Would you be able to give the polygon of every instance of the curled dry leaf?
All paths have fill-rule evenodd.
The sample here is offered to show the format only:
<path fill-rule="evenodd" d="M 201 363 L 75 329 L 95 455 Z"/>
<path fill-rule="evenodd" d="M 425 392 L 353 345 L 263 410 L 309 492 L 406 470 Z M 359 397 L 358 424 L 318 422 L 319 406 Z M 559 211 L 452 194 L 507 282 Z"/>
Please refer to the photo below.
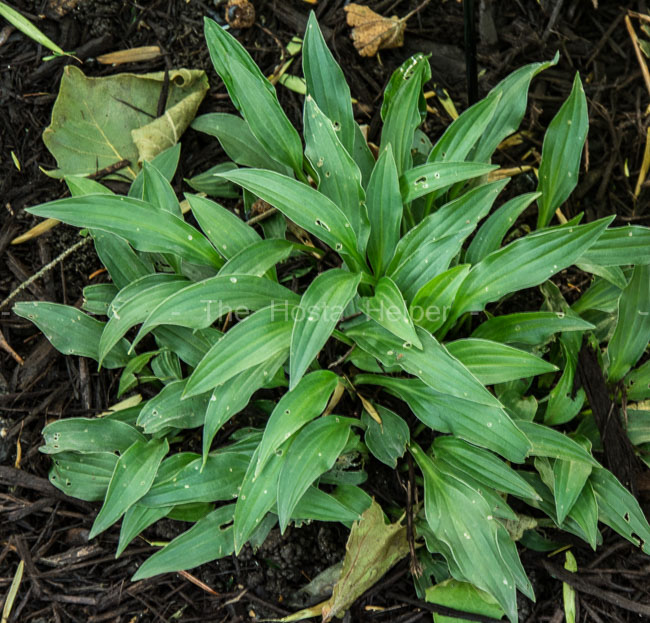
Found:
<path fill-rule="evenodd" d="M 351 35 L 354 45 L 361 56 L 371 57 L 377 53 L 379 49 L 397 48 L 403 46 L 403 36 L 406 25 L 406 18 L 401 19 L 396 16 L 386 18 L 372 11 L 369 7 L 352 3 L 344 7 L 347 14 L 347 24 L 353 28 Z"/>

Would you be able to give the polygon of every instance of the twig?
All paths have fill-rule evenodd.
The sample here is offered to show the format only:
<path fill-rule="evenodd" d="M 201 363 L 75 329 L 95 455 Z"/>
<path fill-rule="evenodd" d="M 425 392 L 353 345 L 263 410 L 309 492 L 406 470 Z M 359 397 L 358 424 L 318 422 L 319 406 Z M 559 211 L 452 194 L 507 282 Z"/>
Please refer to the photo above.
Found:
<path fill-rule="evenodd" d="M 632 42 L 637 58 L 646 86 L 647 91 L 650 95 L 650 73 L 642 53 L 638 44 L 638 41 L 636 33 L 632 25 L 629 15 L 626 15 L 624 19 L 625 20 L 625 24 Z"/>
<path fill-rule="evenodd" d="M 42 268 L 19 286 L 6 298 L 0 303 L 0 309 L 4 308 L 10 302 L 22 291 L 38 279 L 48 272 L 59 263 L 74 252 L 91 241 L 92 237 L 88 236 L 73 245 L 64 251 L 57 257 Z"/>
<path fill-rule="evenodd" d="M 251 225 L 251 226 L 258 223 L 263 221 L 272 216 L 278 212 L 277 208 L 270 208 L 264 212 L 254 217 L 253 217 L 246 221 L 246 224 Z"/>
<path fill-rule="evenodd" d="M 11 355 L 18 364 L 22 366 L 24 364 L 24 360 L 19 356 L 9 344 L 6 340 L 0 329 L 0 348 L 4 350 Z"/>

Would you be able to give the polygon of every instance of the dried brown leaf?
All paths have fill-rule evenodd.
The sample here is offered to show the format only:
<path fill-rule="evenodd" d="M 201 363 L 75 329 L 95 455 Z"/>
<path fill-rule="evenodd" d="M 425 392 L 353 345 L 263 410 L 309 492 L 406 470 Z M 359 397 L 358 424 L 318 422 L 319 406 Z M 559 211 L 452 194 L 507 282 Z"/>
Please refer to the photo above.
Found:
<path fill-rule="evenodd" d="M 375 55 L 379 49 L 397 48 L 403 46 L 403 38 L 406 25 L 406 18 L 401 19 L 396 16 L 386 18 L 376 13 L 366 6 L 352 3 L 344 7 L 347 15 L 347 24 L 353 28 L 351 35 L 354 45 L 361 56 L 370 57 Z"/>

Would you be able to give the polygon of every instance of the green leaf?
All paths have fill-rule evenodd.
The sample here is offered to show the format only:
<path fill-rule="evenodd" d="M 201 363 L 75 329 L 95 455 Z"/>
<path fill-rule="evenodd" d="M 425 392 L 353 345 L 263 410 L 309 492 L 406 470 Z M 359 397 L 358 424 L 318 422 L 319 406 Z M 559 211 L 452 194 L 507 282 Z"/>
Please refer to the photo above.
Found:
<path fill-rule="evenodd" d="M 446 236 L 465 231 L 468 236 L 476 225 L 489 211 L 495 199 L 508 182 L 508 179 L 482 185 L 467 192 L 457 199 L 442 206 L 433 214 L 426 217 L 415 227 L 408 232 L 398 243 L 392 260 L 387 270 L 388 275 L 394 272 L 408 257 L 414 255 L 424 244 L 440 240 Z"/>
<path fill-rule="evenodd" d="M 409 313 L 414 323 L 428 331 L 433 333 L 443 325 L 452 306 L 458 289 L 470 270 L 470 264 L 462 264 L 449 269 L 436 276 L 420 288 L 415 295 L 409 307 Z"/>
<path fill-rule="evenodd" d="M 454 436 L 437 436 L 432 447 L 436 460 L 441 460 L 448 464 L 457 474 L 467 474 L 479 483 L 502 492 L 524 498 L 539 499 L 538 493 L 514 470 L 503 461 L 489 452 L 468 443 Z"/>
<path fill-rule="evenodd" d="M 87 501 L 98 501 L 104 499 L 116 465 L 118 458 L 114 453 L 100 452 L 85 454 L 74 452 L 63 452 L 53 457 L 53 464 L 49 474 L 49 479 L 52 484 L 67 495 Z"/>
<path fill-rule="evenodd" d="M 277 493 L 277 504 L 280 528 L 283 534 L 297 503 L 314 480 L 332 467 L 345 446 L 350 432 L 350 426 L 355 420 L 332 415 L 315 420 L 307 424 L 295 436 L 285 455 L 283 465 L 278 478 Z"/>
<path fill-rule="evenodd" d="M 393 104 L 400 91 L 404 89 L 413 76 L 420 72 L 424 72 L 421 78 L 422 85 L 431 78 L 430 66 L 428 56 L 421 53 L 416 53 L 407 59 L 392 73 L 388 83 L 385 88 L 383 98 L 380 114 L 382 120 L 386 119 L 389 109 Z M 418 99 L 418 111 L 421 118 L 421 122 L 425 120 L 427 113 L 427 103 L 423 93 L 421 92 Z"/>
<path fill-rule="evenodd" d="M 299 521 L 312 520 L 335 522 L 339 522 L 349 527 L 355 521 L 359 519 L 362 511 L 358 511 L 346 505 L 334 496 L 329 494 L 314 486 L 309 486 L 305 492 L 296 504 L 291 514 L 291 519 Z M 353 487 L 360 491 L 357 487 Z"/>
<path fill-rule="evenodd" d="M 208 89 L 207 76 L 203 70 L 178 69 L 168 71 L 169 89 L 164 116 L 156 118 L 156 106 L 165 78 L 165 72 L 142 74 L 120 73 L 110 76 L 95 78 L 86 77 L 74 64 L 64 68 L 58 95 L 52 111 L 52 122 L 43 134 L 43 141 L 56 160 L 59 168 L 49 175 L 60 177 L 67 174 L 88 175 L 125 159 L 129 163 L 117 173 L 110 175 L 108 179 L 134 180 L 142 160 L 150 160 L 177 142 L 194 117 Z"/>
<path fill-rule="evenodd" d="M 586 396 L 583 387 L 574 391 L 574 382 L 578 361 L 577 349 L 568 346 L 564 337 L 559 341 L 564 355 L 565 365 L 560 379 L 554 388 L 550 391 L 547 406 L 544 415 L 544 423 L 549 426 L 564 424 L 572 419 L 578 414 L 584 403 Z"/>
<path fill-rule="evenodd" d="M 466 580 L 492 595 L 505 611 L 512 622 L 516 622 L 516 587 L 514 575 L 501 555 L 497 538 L 497 521 L 492 517 L 490 508 L 482 496 L 463 482 L 452 477 L 439 470 L 434 462 L 413 442 L 410 449 L 424 476 L 426 519 L 436 538 L 444 543 L 453 554 L 453 560 L 463 577 L 457 578 Z"/>
<path fill-rule="evenodd" d="M 492 253 L 472 267 L 466 279 L 460 287 L 456 299 L 453 320 L 466 311 L 481 311 L 488 302 L 496 301 L 507 294 L 540 284 L 573 263 L 600 235 L 612 218 L 608 217 L 585 225 L 570 227 L 561 227 L 540 231 L 519 239 Z"/>
<path fill-rule="evenodd" d="M 474 265 L 500 247 L 504 237 L 520 215 L 533 201 L 539 197 L 541 193 L 528 193 L 515 197 L 507 202 L 492 214 L 480 228 L 470 244 L 465 255 L 465 261 Z"/>
<path fill-rule="evenodd" d="M 181 219 L 166 211 L 139 200 L 123 196 L 103 195 L 91 195 L 87 196 L 66 198 L 29 208 L 28 211 L 39 216 L 57 219 L 74 226 L 103 230 L 121 236 L 140 251 L 172 253 L 194 263 L 219 268 L 222 263 L 221 259 L 205 237 L 196 229 Z"/>
<path fill-rule="evenodd" d="M 650 360 L 641 366 L 631 371 L 625 378 L 627 397 L 629 401 L 642 401 L 650 398 Z"/>
<path fill-rule="evenodd" d="M 290 390 L 295 387 L 315 357 L 328 340 L 346 307 L 356 293 L 361 276 L 339 269 L 331 269 L 317 276 L 311 283 L 303 295 L 299 306 L 296 310 L 295 321 L 291 338 L 290 371 Z"/>
<path fill-rule="evenodd" d="M 539 456 L 578 462 L 585 463 L 599 468 L 598 462 L 578 443 L 566 435 L 560 432 L 543 425 L 523 420 L 518 420 L 517 425 L 529 439 L 532 445 L 530 456 Z"/>
<path fill-rule="evenodd" d="M 228 261 L 219 271 L 219 275 L 253 275 L 261 277 L 274 268 L 276 264 L 285 260 L 295 248 L 294 243 L 279 239 L 270 239 L 257 242 L 242 250 L 232 257 Z"/>
<path fill-rule="evenodd" d="M 621 227 L 606 229 L 599 239 L 580 256 L 579 263 L 596 264 L 602 266 L 613 266 L 650 264 L 650 228 L 638 226 Z"/>
<path fill-rule="evenodd" d="M 312 97 L 307 95 L 304 105 L 304 117 L 305 154 L 318 176 L 318 190 L 340 208 L 350 222 L 359 242 L 364 242 L 359 250 L 363 252 L 365 245 L 365 236 L 368 232 L 367 216 L 364 205 L 365 195 L 361 185 L 361 173 L 357 165 L 340 141 L 332 120 L 325 116 Z"/>
<path fill-rule="evenodd" d="M 618 303 L 618 315 L 615 329 L 608 346 L 608 354 L 610 362 L 608 370 L 608 381 L 613 382 L 620 380 L 639 359 L 643 354 L 650 340 L 650 265 L 636 265 L 629 283 L 620 296 Z"/>
<path fill-rule="evenodd" d="M 144 321 L 159 304 L 170 296 L 185 288 L 189 282 L 179 275 L 165 274 L 161 273 L 146 276 L 139 279 L 126 286 L 113 300 L 109 309 L 110 318 L 102 332 L 98 347 L 99 361 L 101 364 L 103 359 L 125 334 L 134 326 Z"/>
<path fill-rule="evenodd" d="M 201 173 L 190 178 L 184 178 L 184 181 L 194 190 L 199 193 L 204 193 L 212 197 L 237 199 L 240 194 L 234 185 L 220 177 L 221 173 L 236 169 L 238 167 L 232 162 L 225 162 L 214 166 Z"/>
<path fill-rule="evenodd" d="M 595 493 L 598 506 L 598 516 L 599 520 L 609 526 L 619 534 L 643 550 L 646 554 L 650 554 L 650 526 L 636 499 L 618 480 L 612 473 L 605 469 L 594 469 L 589 479 Z"/>
<path fill-rule="evenodd" d="M 410 433 L 408 425 L 401 417 L 390 410 L 380 405 L 375 405 L 381 419 L 381 425 L 377 422 L 364 411 L 362 418 L 362 423 L 366 428 L 364 441 L 369 450 L 376 458 L 390 467 L 396 468 L 398 458 L 402 457 L 410 440 Z"/>
<path fill-rule="evenodd" d="M 538 201 L 539 210 L 537 228 L 545 227 L 551 220 L 554 212 L 568 197 L 577 184 L 581 156 L 588 129 L 588 115 L 586 98 L 578 72 L 576 73 L 571 93 L 549 125 L 545 135 L 542 151 L 542 158 L 538 175 L 538 190 L 543 194 Z"/>
<path fill-rule="evenodd" d="M 435 391 L 418 379 L 401 379 L 379 375 L 357 375 L 354 379 L 355 384 L 367 383 L 381 385 L 391 394 L 404 401 L 419 420 L 431 429 L 444 433 L 450 433 L 473 444 L 489 449 L 500 454 L 512 462 L 522 463 L 530 451 L 530 443 L 527 438 L 502 408 L 483 405 Z"/>
<path fill-rule="evenodd" d="M 342 255 L 351 259 L 355 266 L 364 266 L 365 262 L 357 250 L 357 239 L 351 224 L 343 212 L 329 199 L 314 189 L 302 183 L 271 171 L 250 169 L 234 171 L 224 174 L 225 178 L 243 187 L 275 207 L 292 221 L 327 244 Z"/>
<path fill-rule="evenodd" d="M 47 48 L 57 55 L 69 55 L 50 39 L 26 18 L 20 13 L 8 5 L 4 2 L 0 2 L 0 15 L 16 28 L 26 35 L 39 45 Z"/>
<path fill-rule="evenodd" d="M 279 474 L 283 464 L 287 447 L 291 443 L 290 441 L 275 452 L 265 464 L 263 469 L 256 475 L 255 470 L 258 462 L 259 450 L 255 451 L 251 459 L 242 483 L 236 505 L 234 517 L 234 533 L 235 553 L 238 554 L 262 520 L 275 504 L 277 499 L 277 489 Z"/>
<path fill-rule="evenodd" d="M 585 311 L 592 310 L 596 310 L 608 313 L 617 311 L 618 301 L 622 291 L 619 287 L 614 285 L 605 279 L 596 278 L 586 292 L 573 304 L 572 309 L 579 314 L 584 314 Z"/>
<path fill-rule="evenodd" d="M 441 162 L 464 162 L 471 150 L 486 130 L 501 98 L 501 93 L 495 92 L 473 105 L 462 113 L 445 131 L 430 152 L 427 159 L 428 163 Z"/>
<path fill-rule="evenodd" d="M 45 454 L 57 454 L 63 452 L 75 451 L 84 454 L 101 452 L 124 453 L 135 441 L 145 441 L 144 436 L 133 427 L 125 423 L 113 420 L 94 418 L 69 418 L 50 423 L 43 429 L 42 434 L 45 444 L 38 449 Z"/>
<path fill-rule="evenodd" d="M 286 360 L 286 353 L 282 351 L 259 365 L 248 369 L 241 372 L 214 390 L 207 407 L 203 431 L 203 460 L 207 459 L 211 444 L 216 434 L 227 421 L 247 406 L 253 394 L 270 381 Z"/>
<path fill-rule="evenodd" d="M 148 508 L 135 504 L 128 509 L 123 518 L 120 531 L 119 541 L 116 550 L 116 559 L 120 556 L 133 539 L 135 538 L 148 527 L 169 514 L 173 507 L 153 508 Z"/>
<path fill-rule="evenodd" d="M 411 202 L 418 198 L 461 181 L 481 177 L 498 168 L 499 166 L 472 162 L 432 162 L 406 170 L 400 179 L 400 189 L 404 203 Z"/>
<path fill-rule="evenodd" d="M 493 317 L 480 324 L 472 334 L 472 338 L 479 338 L 507 344 L 519 344 L 533 346 L 546 343 L 554 334 L 559 333 L 577 331 L 586 331 L 596 328 L 591 324 L 578 317 L 560 312 L 553 312 L 541 311 L 539 312 L 525 312 Z"/>
<path fill-rule="evenodd" d="M 449 579 L 430 587 L 426 591 L 426 602 L 471 613 L 499 619 L 504 615 L 504 611 L 490 594 L 477 588 L 472 584 Z M 459 623 L 462 619 L 434 613 L 433 618 L 434 623 Z"/>
<path fill-rule="evenodd" d="M 277 161 L 290 167 L 297 172 L 302 171 L 302 144 L 299 135 L 286 116 L 279 103 L 274 88 L 263 75 L 241 44 L 214 21 L 204 18 L 205 37 L 212 62 L 217 72 L 223 80 L 234 104 L 240 110 L 252 133 L 262 146 L 265 152 Z"/>
<path fill-rule="evenodd" d="M 206 198 L 188 194 L 186 196 L 195 217 L 208 238 L 223 257 L 229 259 L 254 244 L 260 242 L 261 238 L 256 231 L 231 212 L 219 204 Z"/>
<path fill-rule="evenodd" d="M 14 313 L 31 321 L 40 329 L 51 344 L 63 354 L 89 357 L 97 361 L 99 357 L 98 352 L 98 346 L 102 332 L 106 324 L 87 315 L 73 307 L 54 303 L 38 302 L 21 302 L 16 304 L 13 309 Z M 127 351 L 128 343 L 124 340 L 120 340 L 106 356 L 103 364 L 105 368 L 113 369 L 125 366 L 128 361 Z"/>
<path fill-rule="evenodd" d="M 488 96 L 500 94 L 500 99 L 489 124 L 480 139 L 472 157 L 476 161 L 483 162 L 488 161 L 499 144 L 508 136 L 518 130 L 526 110 L 528 90 L 531 80 L 542 71 L 556 64 L 559 58 L 559 52 L 552 61 L 530 64 L 520 68 L 504 79 L 491 90 Z"/>
<path fill-rule="evenodd" d="M 594 492 L 590 482 L 586 482 L 579 496 L 573 505 L 569 513 L 570 518 L 578 524 L 585 534 L 587 542 L 591 545 L 592 549 L 596 549 L 598 539 L 599 535 L 598 530 L 598 506 Z"/>
<path fill-rule="evenodd" d="M 364 297 L 359 300 L 359 307 L 364 313 L 395 336 L 419 349 L 423 348 L 421 344 L 401 293 L 394 281 L 389 277 L 381 277 L 375 287 L 375 293 L 373 297 Z"/>
<path fill-rule="evenodd" d="M 430 77 L 431 73 L 428 59 L 423 54 L 406 61 L 410 63 L 408 72 L 400 82 L 398 89 L 393 93 L 387 91 L 384 96 L 386 100 L 384 119 L 379 150 L 380 155 L 389 145 L 392 149 L 398 174 L 399 175 L 409 170 L 412 164 L 411 147 L 415 130 L 422 122 L 419 106 L 423 85 Z"/>
<path fill-rule="evenodd" d="M 416 376 L 436 391 L 488 406 L 501 407 L 500 403 L 468 369 L 447 351 L 448 350 L 432 336 L 422 329 L 418 329 L 417 333 L 422 345 L 422 350 L 414 349 L 407 343 L 403 342 L 371 320 L 348 329 L 345 334 L 359 345 L 364 350 L 378 359 L 385 365 L 399 365 L 407 372 Z"/>
<path fill-rule="evenodd" d="M 210 348 L 216 341 L 220 337 L 221 333 L 215 329 L 191 330 L 183 327 L 169 326 L 159 326 L 154 331 L 154 335 L 156 342 L 160 348 L 165 348 L 174 353 L 183 361 L 194 368 Z"/>
<path fill-rule="evenodd" d="M 205 394 L 193 397 L 186 400 L 181 399 L 183 392 L 186 388 L 187 378 L 169 383 L 153 398 L 149 400 L 140 412 L 137 421 L 138 426 L 142 427 L 146 434 L 156 434 L 174 428 L 194 428 L 203 425 L 209 397 Z"/>
<path fill-rule="evenodd" d="M 157 479 L 146 495 L 139 500 L 140 505 L 152 508 L 166 507 L 171 505 L 204 502 L 225 501 L 233 499 L 237 494 L 249 461 L 249 455 L 237 452 L 223 451 L 210 454 L 204 465 L 202 458 L 198 456 L 169 476 Z"/>
<path fill-rule="evenodd" d="M 599 265 L 579 262 L 575 265 L 584 272 L 590 273 L 594 275 L 599 276 L 621 289 L 625 288 L 628 282 L 624 272 L 619 266 L 601 266 Z"/>
<path fill-rule="evenodd" d="M 300 298 L 287 288 L 268 279 L 251 275 L 217 276 L 188 286 L 163 301 L 152 311 L 143 324 L 134 342 L 134 346 L 154 327 L 164 324 L 197 329 L 204 329 L 211 326 L 217 319 L 231 312 L 241 313 L 242 310 L 256 311 L 265 307 L 274 306 L 280 310 L 285 303 L 296 304 Z"/>
<path fill-rule="evenodd" d="M 231 160 L 240 165 L 256 168 L 270 169 L 282 173 L 288 173 L 288 168 L 275 160 L 267 154 L 262 146 L 252 133 L 249 126 L 245 120 L 235 115 L 224 113 L 209 113 L 196 118 L 191 127 L 196 130 L 216 137 L 219 141 L 227 155 Z"/>
<path fill-rule="evenodd" d="M 164 573 L 188 569 L 229 555 L 234 551 L 233 530 L 231 523 L 235 506 L 231 504 L 217 509 L 199 521 L 188 530 L 174 539 L 161 550 L 155 553 L 143 563 L 133 577 L 131 581 L 136 581 Z"/>
<path fill-rule="evenodd" d="M 391 147 L 389 146 L 381 154 L 374 167 L 367 188 L 366 200 L 371 229 L 367 247 L 367 251 L 370 262 L 376 276 L 383 275 L 393 256 L 394 251 L 400 238 L 400 231 L 403 209 L 396 166 Z"/>
<path fill-rule="evenodd" d="M 592 465 L 583 462 L 560 460 L 555 461 L 553 468 L 555 502 L 558 522 L 562 523 L 567 515 L 571 510 L 581 493 L 592 471 Z"/>
<path fill-rule="evenodd" d="M 83 299 L 82 309 L 94 315 L 108 315 L 109 305 L 119 290 L 113 283 L 104 283 L 102 284 L 97 284 L 84 287 L 83 292 Z"/>
<path fill-rule="evenodd" d="M 150 162 L 162 175 L 168 182 L 171 182 L 176 172 L 179 162 L 181 146 L 179 142 L 154 156 Z M 128 196 L 138 199 L 143 199 L 144 170 L 142 168 L 129 188 Z"/>
<path fill-rule="evenodd" d="M 89 535 L 90 540 L 105 530 L 118 520 L 128 509 L 145 495 L 152 485 L 157 470 L 163 458 L 167 454 L 169 447 L 167 440 L 155 440 L 147 441 L 136 441 L 119 457 L 107 491 L 104 503 L 94 522 Z"/>
<path fill-rule="evenodd" d="M 95 230 L 91 232 L 99 259 L 106 268 L 114 283 L 120 289 L 139 278 L 154 272 L 153 266 L 145 261 L 134 251 L 127 241 L 113 234 L 99 230 Z"/>
<path fill-rule="evenodd" d="M 240 322 L 231 329 L 210 349 L 199 363 L 190 377 L 185 390 L 184 397 L 194 396 L 210 390 L 222 384 L 240 372 L 257 365 L 265 361 L 284 350 L 289 349 L 296 307 L 288 305 L 284 306 L 274 305 L 260 310 Z"/>
<path fill-rule="evenodd" d="M 446 347 L 449 353 L 463 364 L 480 382 L 486 385 L 501 383 L 555 371 L 557 367 L 530 353 L 501 343 L 482 339 L 468 338 L 446 343 Z"/>
<path fill-rule="evenodd" d="M 257 462 L 255 468 L 255 477 L 259 474 L 270 458 L 280 447 L 287 440 L 297 431 L 321 414 L 327 405 L 331 395 L 338 382 L 338 376 L 332 372 L 324 370 L 320 370 L 310 373 L 302 378 L 295 388 L 284 394 L 273 410 L 265 427 L 264 434 L 257 453 Z"/>
<path fill-rule="evenodd" d="M 172 214 L 182 219 L 182 211 L 176 195 L 170 183 L 158 169 L 151 163 L 144 161 L 142 167 L 143 176 L 142 187 L 142 197 L 137 197 L 148 203 Z"/>
<path fill-rule="evenodd" d="M 362 174 L 362 184 L 365 189 L 367 187 L 372 171 L 375 165 L 375 158 L 368 145 L 366 138 L 359 125 L 355 121 L 354 130 L 354 150 L 352 154 L 354 159 Z"/>
<path fill-rule="evenodd" d="M 312 97 L 323 112 L 333 123 L 339 134 L 340 141 L 350 155 L 353 155 L 355 140 L 355 123 L 352 108 L 350 90 L 340 67 L 333 57 L 324 40 L 314 13 L 310 12 L 304 37 L 302 56 L 302 62 L 308 95 Z"/>

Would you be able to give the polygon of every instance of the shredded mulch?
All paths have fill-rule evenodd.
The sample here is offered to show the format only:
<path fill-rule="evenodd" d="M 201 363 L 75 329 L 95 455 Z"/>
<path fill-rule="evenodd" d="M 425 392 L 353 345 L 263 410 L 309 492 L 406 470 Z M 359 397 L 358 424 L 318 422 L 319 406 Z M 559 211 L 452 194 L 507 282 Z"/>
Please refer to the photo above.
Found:
<path fill-rule="evenodd" d="M 164 575 L 133 584 L 129 579 L 153 548 L 137 538 L 119 559 L 113 558 L 119 532 L 116 526 L 89 543 L 87 536 L 99 506 L 66 497 L 46 480 L 50 460 L 38 452 L 41 428 L 49 421 L 64 417 L 98 414 L 114 401 L 118 377 L 86 359 L 60 356 L 33 325 L 12 314 L 9 305 L 0 310 L 0 595 L 7 591 L 20 560 L 25 571 L 9 620 L 25 622 L 244 621 L 288 615 L 292 595 L 314 576 L 343 557 L 347 531 L 338 525 L 323 524 L 292 528 L 284 536 L 274 533 L 256 553 L 246 548 L 241 555 L 210 563 L 188 573 Z M 497 2 L 486 0 L 477 4 L 479 97 L 522 64 L 549 59 L 559 50 L 560 62 L 534 80 L 524 125 L 524 141 L 501 152 L 497 159 L 505 167 L 533 164 L 541 152 L 543 131 L 569 92 L 576 71 L 580 72 L 589 102 L 590 127 L 580 184 L 563 210 L 567 219 L 584 210 L 586 221 L 617 213 L 616 224 L 650 224 L 650 191 L 647 181 L 634 197 L 649 121 L 646 116 L 649 94 L 625 24 L 625 9 L 619 2 L 575 0 Z M 76 230 L 62 226 L 27 244 L 12 246 L 9 241 L 37 222 L 23 208 L 66 195 L 65 186 L 42 173 L 56 164 L 42 143 L 64 64 L 79 62 L 69 57 L 42 62 L 48 51 L 0 22 L 0 303 L 18 286 L 78 240 Z M 204 15 L 224 23 L 224 3 L 207 0 L 15 0 L 12 4 L 64 49 L 74 51 L 86 75 L 100 76 L 126 70 L 139 73 L 177 67 L 204 68 L 212 86 L 199 112 L 232 111 L 224 86 L 211 67 L 201 31 Z M 257 18 L 252 28 L 231 31 L 244 44 L 267 76 L 284 60 L 284 45 L 303 32 L 309 9 L 314 8 L 325 37 L 349 80 L 358 120 L 369 125 L 369 139 L 379 142 L 381 93 L 393 69 L 414 52 L 430 53 L 434 88 L 445 88 L 460 112 L 467 107 L 462 3 L 434 0 L 408 21 L 403 47 L 380 52 L 379 58 L 361 58 L 353 46 L 341 0 L 301 1 L 255 0 Z M 650 620 L 650 558 L 605 528 L 603 544 L 596 554 L 581 542 L 572 542 L 579 572 L 564 571 L 563 558 L 524 550 L 521 557 L 537 593 L 536 604 L 520 597 L 520 621 L 563 621 L 562 582 L 572 585 L 578 595 L 577 621 L 613 622 Z M 433 606 L 417 600 L 405 559 L 356 603 L 346 620 L 406 623 L 431 620 Z M 94 274 L 102 266 L 90 246 L 84 246 L 27 287 L 15 300 L 46 300 L 79 305 L 82 288 L 103 278 Z M 217 141 L 190 130 L 184 135 L 180 168 L 173 184 L 178 191 L 187 189 L 182 180 L 226 159 Z M 158 59 L 111 68 L 93 60 L 102 53 L 144 45 L 159 45 L 165 54 Z M 649 473 L 625 462 L 627 446 L 621 441 L 619 452 L 607 452 L 608 462 L 621 461 L 646 513 L 650 499 Z M 404 506 L 407 497 L 395 474 L 369 465 L 384 501 Z M 417 6 L 417 0 L 371 0 L 364 3 L 383 15 L 405 15 Z M 299 129 L 303 98 L 278 86 L 280 102 Z M 162 521 L 145 532 L 148 541 L 168 540 L 184 529 L 178 522 Z M 435 140 L 451 120 L 434 98 L 438 113 L 429 115 L 424 130 Z M 586 276 L 573 270 L 557 281 L 568 292 L 586 286 Z M 525 172 L 511 181 L 518 193 L 536 189 L 534 175 Z M 598 397 L 598 385 L 588 373 L 584 381 Z M 642 12 L 646 3 L 638 2 L 633 7 Z"/>

